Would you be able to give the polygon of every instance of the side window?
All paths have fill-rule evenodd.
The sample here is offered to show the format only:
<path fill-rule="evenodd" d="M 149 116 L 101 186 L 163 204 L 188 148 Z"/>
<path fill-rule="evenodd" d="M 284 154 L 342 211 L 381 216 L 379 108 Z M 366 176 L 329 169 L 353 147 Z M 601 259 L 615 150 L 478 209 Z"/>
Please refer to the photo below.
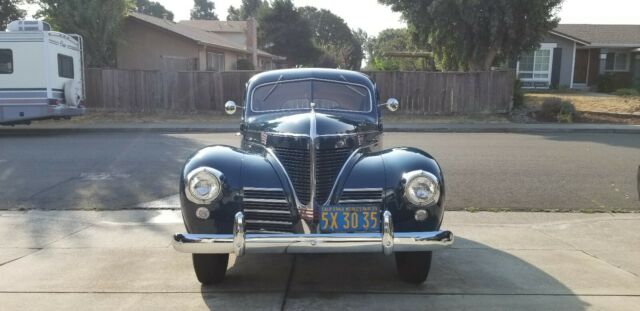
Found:
<path fill-rule="evenodd" d="M 58 54 L 58 73 L 59 77 L 74 79 L 74 69 L 73 58 L 69 56 Z"/>
<path fill-rule="evenodd" d="M 12 74 L 14 70 L 13 67 L 13 57 L 12 50 L 8 49 L 0 49 L 0 74 Z"/>

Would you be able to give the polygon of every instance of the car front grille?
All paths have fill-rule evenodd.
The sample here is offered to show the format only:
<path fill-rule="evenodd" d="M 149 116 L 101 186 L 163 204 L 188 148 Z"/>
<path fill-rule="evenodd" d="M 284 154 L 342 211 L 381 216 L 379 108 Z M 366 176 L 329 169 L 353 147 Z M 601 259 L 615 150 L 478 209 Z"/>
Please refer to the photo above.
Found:
<path fill-rule="evenodd" d="M 289 233 L 293 232 L 293 223 L 289 204 L 282 189 L 270 188 L 243 188 L 243 210 L 245 218 L 245 229 L 249 232 L 278 232 Z"/>
<path fill-rule="evenodd" d="M 328 198 L 341 168 L 349 157 L 351 153 L 351 148 L 337 148 L 335 149 L 330 149 L 318 150 L 316 154 L 316 201 L 322 205 Z"/>
<path fill-rule="evenodd" d="M 309 150 L 305 149 L 283 148 L 275 148 L 275 151 L 280 161 L 284 167 L 293 185 L 298 199 L 301 203 L 306 204 L 310 201 L 310 157 Z"/>
<path fill-rule="evenodd" d="M 275 147 L 275 152 L 290 178 L 299 201 L 303 204 L 308 204 L 310 200 L 310 183 L 311 167 L 309 150 L 304 149 L 284 148 Z M 316 175 L 316 202 L 323 204 L 329 197 L 332 187 L 336 180 L 340 170 L 352 152 L 352 148 L 335 148 L 331 149 L 322 149 L 316 151 L 316 165 L 315 169 Z"/>

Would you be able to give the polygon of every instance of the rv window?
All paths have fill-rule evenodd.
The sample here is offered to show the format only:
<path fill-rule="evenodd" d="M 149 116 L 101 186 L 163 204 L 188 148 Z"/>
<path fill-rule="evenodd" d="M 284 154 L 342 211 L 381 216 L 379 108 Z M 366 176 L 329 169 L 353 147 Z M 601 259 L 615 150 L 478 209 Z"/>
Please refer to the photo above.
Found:
<path fill-rule="evenodd" d="M 0 74 L 9 74 L 13 73 L 13 59 L 12 50 L 6 49 L 0 49 Z"/>
<path fill-rule="evenodd" d="M 74 69 L 73 58 L 69 56 L 58 54 L 58 69 L 59 77 L 69 78 L 72 79 L 74 78 Z"/>

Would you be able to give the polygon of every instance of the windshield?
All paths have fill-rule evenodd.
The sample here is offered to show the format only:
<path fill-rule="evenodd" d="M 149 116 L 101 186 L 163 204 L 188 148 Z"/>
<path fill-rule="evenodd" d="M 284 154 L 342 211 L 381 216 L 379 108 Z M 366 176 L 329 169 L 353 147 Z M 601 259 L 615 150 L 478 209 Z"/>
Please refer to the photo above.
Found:
<path fill-rule="evenodd" d="M 314 102 L 316 109 L 368 112 L 371 111 L 371 103 L 368 89 L 360 85 L 339 82 L 335 82 L 312 80 L 306 80 L 302 81 L 278 82 L 263 85 L 255 88 L 252 97 L 251 111 L 258 112 L 285 110 L 310 109 L 310 103 Z"/>

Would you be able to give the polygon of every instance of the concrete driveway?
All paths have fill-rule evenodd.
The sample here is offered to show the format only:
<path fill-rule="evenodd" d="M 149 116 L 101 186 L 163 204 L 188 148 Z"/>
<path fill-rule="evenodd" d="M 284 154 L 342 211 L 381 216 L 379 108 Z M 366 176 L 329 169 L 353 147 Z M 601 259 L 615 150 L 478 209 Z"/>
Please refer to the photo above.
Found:
<path fill-rule="evenodd" d="M 56 211 L 0 211 L 0 305 L 2 310 L 207 310 L 307 310 L 311 309 L 340 310 L 344 309 L 381 310 L 462 309 L 487 310 L 638 310 L 640 300 L 640 214 L 616 214 L 447 212 L 443 227 L 456 232 L 457 239 L 452 248 L 435 253 L 431 273 L 427 282 L 418 286 L 402 283 L 396 279 L 393 258 L 378 254 L 304 255 L 250 255 L 230 260 L 227 281 L 219 286 L 201 287 L 192 271 L 190 255 L 175 252 L 169 245 L 171 233 L 183 230 L 179 212 L 171 210 L 148 210 L 144 211 Z"/>

